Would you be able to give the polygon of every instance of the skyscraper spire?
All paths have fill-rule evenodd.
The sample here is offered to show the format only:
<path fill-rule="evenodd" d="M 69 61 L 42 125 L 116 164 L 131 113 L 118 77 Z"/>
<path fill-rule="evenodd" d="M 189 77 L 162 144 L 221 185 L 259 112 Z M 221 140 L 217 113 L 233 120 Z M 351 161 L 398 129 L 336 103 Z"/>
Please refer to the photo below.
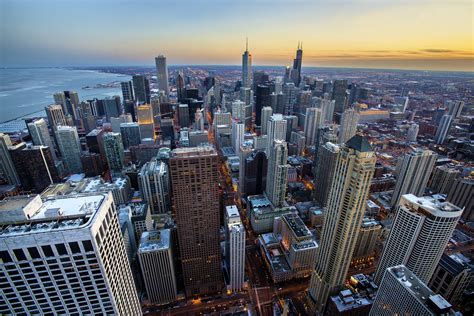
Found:
<path fill-rule="evenodd" d="M 248 37 L 246 37 L 246 51 L 248 51 Z"/>

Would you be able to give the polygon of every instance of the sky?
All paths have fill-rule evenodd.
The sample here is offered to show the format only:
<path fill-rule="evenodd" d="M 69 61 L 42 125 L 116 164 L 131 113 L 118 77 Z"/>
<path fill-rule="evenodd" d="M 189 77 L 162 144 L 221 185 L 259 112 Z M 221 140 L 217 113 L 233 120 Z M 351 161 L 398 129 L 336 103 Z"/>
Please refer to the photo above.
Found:
<path fill-rule="evenodd" d="M 474 1 L 468 0 L 271 0 L 93 0 L 0 0 L 0 67 L 144 65 L 152 65 L 154 56 L 164 53 L 170 65 L 227 64 L 240 64 L 247 36 L 254 65 L 291 65 L 299 40 L 303 43 L 303 66 L 382 68 L 474 71 Z"/>

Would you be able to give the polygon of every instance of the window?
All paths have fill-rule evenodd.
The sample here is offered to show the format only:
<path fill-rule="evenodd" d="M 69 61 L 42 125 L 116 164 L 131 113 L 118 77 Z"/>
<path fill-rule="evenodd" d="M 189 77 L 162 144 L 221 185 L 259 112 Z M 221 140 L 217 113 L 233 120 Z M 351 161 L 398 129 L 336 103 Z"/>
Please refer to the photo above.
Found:
<path fill-rule="evenodd" d="M 41 257 L 37 248 L 35 247 L 29 247 L 28 250 L 29 253 L 31 258 L 34 259 L 36 259 L 41 258 Z"/>
<path fill-rule="evenodd" d="M 79 246 L 80 245 L 76 242 L 70 242 L 69 244 L 70 250 L 71 248 L 72 253 L 79 253 L 81 252 Z"/>
<path fill-rule="evenodd" d="M 42 250 L 46 257 L 53 257 L 54 255 L 53 251 L 51 247 L 52 246 L 46 245 L 45 246 L 41 246 Z"/>
<path fill-rule="evenodd" d="M 91 241 L 87 240 L 86 240 L 82 242 L 84 249 L 86 252 L 93 251 L 93 247 Z"/>
<path fill-rule="evenodd" d="M 67 252 L 66 248 L 64 244 L 56 244 L 55 246 L 59 255 L 66 255 L 67 253 Z"/>
<path fill-rule="evenodd" d="M 0 263 L 8 263 L 13 261 L 8 251 L 0 251 L 0 261 L 1 261 Z"/>
<path fill-rule="evenodd" d="M 26 260 L 26 257 L 22 249 L 14 249 L 13 251 L 18 261 Z"/>

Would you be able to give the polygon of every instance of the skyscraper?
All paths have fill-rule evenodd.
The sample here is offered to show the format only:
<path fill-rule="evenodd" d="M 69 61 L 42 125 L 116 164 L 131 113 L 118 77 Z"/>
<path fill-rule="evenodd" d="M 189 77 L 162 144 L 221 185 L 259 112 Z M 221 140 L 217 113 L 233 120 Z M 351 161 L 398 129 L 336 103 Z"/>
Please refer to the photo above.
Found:
<path fill-rule="evenodd" d="M 10 137 L 6 134 L 0 133 L 0 172 L 5 178 L 9 184 L 14 185 L 20 185 L 20 179 L 15 169 L 15 166 L 13 162 L 8 148 L 12 145 Z"/>
<path fill-rule="evenodd" d="M 244 142 L 244 138 L 245 128 L 244 123 L 241 122 L 236 120 L 233 120 L 232 125 L 232 145 L 237 156 L 239 153 L 240 147 L 243 142 Z"/>
<path fill-rule="evenodd" d="M 287 178 L 289 165 L 287 164 L 288 154 L 287 143 L 281 139 L 273 140 L 268 152 L 269 156 L 268 163 L 265 193 L 272 204 L 276 207 L 281 206 L 286 196 Z"/>
<path fill-rule="evenodd" d="M 267 146 L 267 154 L 269 155 L 270 151 L 273 146 L 273 141 L 276 140 L 286 140 L 287 132 L 287 122 L 281 114 L 275 114 L 271 116 L 270 117 L 267 124 L 268 125 L 267 130 L 268 130 L 267 135 L 268 135 Z"/>
<path fill-rule="evenodd" d="M 416 142 L 419 130 L 419 125 L 414 123 L 412 123 L 407 132 L 407 142 Z"/>
<path fill-rule="evenodd" d="M 335 105 L 334 109 L 335 115 L 335 120 L 336 122 L 340 122 L 340 117 L 346 108 L 346 96 L 347 84 L 347 80 L 335 80 L 333 84 L 333 86 L 332 99 L 335 100 Z"/>
<path fill-rule="evenodd" d="M 351 256 L 355 247 L 363 217 L 376 160 L 375 155 L 367 139 L 359 135 L 354 135 L 342 148 L 337 161 L 327 207 L 322 230 L 320 247 L 316 262 L 315 271 L 312 276 L 309 287 L 309 297 L 313 308 L 319 312 L 323 312 L 329 295 L 340 289 L 343 285 L 351 260 Z"/>
<path fill-rule="evenodd" d="M 66 126 L 58 126 L 56 133 L 56 137 L 58 144 L 58 148 L 66 168 L 69 173 L 82 173 L 82 164 L 80 158 L 81 153 L 81 149 L 78 135 L 76 127 Z"/>
<path fill-rule="evenodd" d="M 230 206 L 226 206 L 225 222 L 226 234 L 225 254 L 226 260 L 226 267 L 228 275 L 228 290 L 235 291 L 237 292 L 243 290 L 245 269 L 245 238 L 246 234 L 244 225 L 242 224 L 238 209 L 234 204 Z"/>
<path fill-rule="evenodd" d="M 0 283 L 1 291 L 5 293 L 0 301 L 0 314 L 96 314 L 141 315 L 141 309 L 121 233 L 117 214 L 111 193 L 95 194 L 77 194 L 72 197 L 62 197 L 56 196 L 42 201 L 39 195 L 33 196 L 22 196 L 6 199 L 0 202 L 0 210 L 11 215 L 0 219 L 1 227 L 10 227 L 0 235 L 1 277 L 12 281 Z"/>
<path fill-rule="evenodd" d="M 319 108 L 307 108 L 306 111 L 304 126 L 304 133 L 306 140 L 306 146 L 314 146 L 316 141 L 317 133 L 318 129 L 322 126 L 323 122 L 322 110 Z"/>
<path fill-rule="evenodd" d="M 434 168 L 432 176 L 428 185 L 430 189 L 436 193 L 447 194 L 453 186 L 456 179 L 460 175 L 460 171 L 453 166 L 447 165 L 441 165 Z"/>
<path fill-rule="evenodd" d="M 339 143 L 344 143 L 350 139 L 354 136 L 357 130 L 357 127 L 359 119 L 359 114 L 356 110 L 352 108 L 347 108 L 343 113 L 341 119 L 339 135 Z"/>
<path fill-rule="evenodd" d="M 134 92 L 135 100 L 136 101 L 143 103 L 150 103 L 150 91 L 149 82 L 147 78 L 143 75 L 134 75 L 132 78 L 133 84 L 133 88 Z"/>
<path fill-rule="evenodd" d="M 239 153 L 239 180 L 238 191 L 241 196 L 245 195 L 246 193 L 245 182 L 246 170 L 245 165 L 246 167 L 246 160 L 253 151 L 252 145 L 244 143 L 243 145 L 242 143 Z"/>
<path fill-rule="evenodd" d="M 179 123 L 180 127 L 188 128 L 190 124 L 190 121 L 189 108 L 188 104 L 179 104 L 178 107 L 178 115 Z"/>
<path fill-rule="evenodd" d="M 449 129 L 450 129 L 453 118 L 453 116 L 448 114 L 444 114 L 446 115 L 443 115 L 439 124 L 437 128 L 435 137 L 434 139 L 436 144 L 443 144 L 445 140 L 448 135 Z"/>
<path fill-rule="evenodd" d="M 315 178 L 315 185 L 314 198 L 321 206 L 326 207 L 332 185 L 334 178 L 335 180 L 336 162 L 338 161 L 341 150 L 340 146 L 337 145 L 330 142 L 328 142 L 320 147 L 316 160 L 315 173 L 314 180 Z"/>
<path fill-rule="evenodd" d="M 220 221 L 219 217 L 218 168 L 218 156 L 216 150 L 208 145 L 203 147 L 181 148 L 172 151 L 170 159 L 171 182 L 174 211 L 176 220 L 186 296 L 190 297 L 204 295 L 217 292 L 223 288 L 219 234 Z"/>
<path fill-rule="evenodd" d="M 298 48 L 296 52 L 296 57 L 293 62 L 293 68 L 291 72 L 291 78 L 296 87 L 300 87 L 299 86 L 301 82 L 301 76 L 302 58 L 303 52 L 302 48 L 302 44 L 298 43 Z"/>
<path fill-rule="evenodd" d="M 472 198 L 474 195 L 474 179 L 466 178 L 457 178 L 454 182 L 447 195 L 447 200 L 456 205 L 460 207 L 464 208 L 462 218 L 467 221 L 474 221 L 474 199 Z"/>
<path fill-rule="evenodd" d="M 127 123 L 121 123 L 120 126 L 120 131 L 122 138 L 124 149 L 127 149 L 132 146 L 136 146 L 140 144 L 141 140 L 139 124 L 135 122 L 129 122 Z"/>
<path fill-rule="evenodd" d="M 121 87 L 123 100 L 126 101 L 130 101 L 134 100 L 133 87 L 132 83 L 131 81 L 127 81 L 125 82 L 121 82 Z"/>
<path fill-rule="evenodd" d="M 419 196 L 423 195 L 431 173 L 437 158 L 437 154 L 429 150 L 416 149 L 411 152 L 404 155 L 401 166 L 393 193 L 391 203 L 392 206 L 396 206 L 402 195 L 407 194 L 413 194 Z"/>
<path fill-rule="evenodd" d="M 414 315 L 426 316 L 443 315 L 454 315 L 454 313 L 450 313 L 451 305 L 443 297 L 432 292 L 422 280 L 421 280 L 404 265 L 398 265 L 386 269 L 382 282 L 379 288 L 370 312 L 370 316 Z"/>
<path fill-rule="evenodd" d="M 252 86 L 252 56 L 248 50 L 248 39 L 246 39 L 246 50 L 242 56 L 242 87 L 247 88 L 251 88 Z"/>
<path fill-rule="evenodd" d="M 256 92 L 255 113 L 255 125 L 257 126 L 261 126 L 261 119 L 262 108 L 265 106 L 271 106 L 270 97 L 270 88 L 266 85 L 258 85 L 257 88 Z"/>
<path fill-rule="evenodd" d="M 170 211 L 170 184 L 168 166 L 163 162 L 154 158 L 143 165 L 138 175 L 139 179 L 139 186 L 144 198 L 149 204 L 152 215 L 166 213 Z"/>
<path fill-rule="evenodd" d="M 244 122 L 245 120 L 245 103 L 239 100 L 235 101 L 233 101 L 231 106 L 232 118 Z"/>
<path fill-rule="evenodd" d="M 378 264 L 374 280 L 379 285 L 386 269 L 392 266 L 403 264 L 419 277 L 423 282 L 428 283 L 438 263 L 462 213 L 462 209 L 448 202 L 439 202 L 433 198 L 425 197 L 418 197 L 412 194 L 407 194 L 402 196 L 390 233 L 381 258 Z"/>
<path fill-rule="evenodd" d="M 173 302 L 177 300 L 177 285 L 174 264 L 174 258 L 172 248 L 173 241 L 170 229 L 163 229 L 161 230 L 149 231 L 143 232 L 140 240 L 140 244 L 137 252 L 148 298 L 151 304 L 165 304 Z"/>
<path fill-rule="evenodd" d="M 110 170 L 114 172 L 121 172 L 123 167 L 124 159 L 124 152 L 122 140 L 120 133 L 107 132 L 109 133 L 104 133 L 103 138 L 103 142 L 106 159 Z"/>
<path fill-rule="evenodd" d="M 58 92 L 53 95 L 54 99 L 54 102 L 61 105 L 65 114 L 72 116 L 72 117 L 74 121 L 78 120 L 78 117 L 77 108 L 79 104 L 79 98 L 77 92 L 73 91 L 61 91 L 63 92 Z"/>
<path fill-rule="evenodd" d="M 168 71 L 167 66 L 166 57 L 162 55 L 158 55 L 160 56 L 155 57 L 155 62 L 156 66 L 157 76 L 158 89 L 165 92 L 165 95 L 167 99 L 169 93 L 168 78 Z"/>
<path fill-rule="evenodd" d="M 262 108 L 261 121 L 262 119 L 261 124 L 262 128 L 261 129 L 261 133 L 262 135 L 266 135 L 268 131 L 267 132 L 268 121 L 271 116 L 272 116 L 273 112 L 272 107 L 268 106 L 265 106 Z"/>
<path fill-rule="evenodd" d="M 65 126 L 68 124 L 67 123 L 62 106 L 58 104 L 54 104 L 46 107 L 45 108 L 49 124 L 52 130 L 55 131 L 58 125 L 59 126 Z"/>
<path fill-rule="evenodd" d="M 155 133 L 154 128 L 155 130 L 152 108 L 150 104 L 144 104 L 136 107 L 137 112 L 137 116 L 140 130 L 140 135 L 142 139 L 148 138 L 155 139 Z"/>
<path fill-rule="evenodd" d="M 449 103 L 448 101 L 448 115 L 450 115 L 455 119 L 459 117 L 460 117 L 461 114 L 464 106 L 464 102 L 463 101 L 459 101 L 455 102 L 454 101 L 450 101 Z"/>
<path fill-rule="evenodd" d="M 247 196 L 256 195 L 261 195 L 265 191 L 266 185 L 266 180 L 268 169 L 268 159 L 263 149 L 257 149 L 250 153 L 243 163 L 243 176 L 242 185 L 244 192 Z"/>

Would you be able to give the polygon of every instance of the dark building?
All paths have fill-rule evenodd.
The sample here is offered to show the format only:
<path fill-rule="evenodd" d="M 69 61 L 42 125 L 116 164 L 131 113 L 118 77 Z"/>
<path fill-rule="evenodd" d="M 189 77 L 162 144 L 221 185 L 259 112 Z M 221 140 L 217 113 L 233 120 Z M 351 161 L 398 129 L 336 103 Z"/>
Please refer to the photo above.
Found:
<path fill-rule="evenodd" d="M 474 221 L 474 180 L 467 178 L 457 178 L 454 182 L 449 191 L 447 195 L 447 200 L 453 204 L 459 207 L 464 209 L 462 216 L 463 219 L 467 221 Z"/>
<path fill-rule="evenodd" d="M 102 154 L 105 158 L 105 154 L 103 150 L 103 138 L 104 130 L 100 129 L 94 129 L 86 135 L 86 144 L 89 151 L 89 152 L 94 153 Z"/>
<path fill-rule="evenodd" d="M 129 100 L 130 101 L 134 101 L 133 86 L 131 81 L 127 81 L 125 82 L 121 82 L 121 86 L 123 99 L 125 101 Z"/>
<path fill-rule="evenodd" d="M 81 155 L 81 161 L 83 169 L 83 171 L 86 177 L 93 177 L 101 175 L 104 171 L 104 163 L 100 155 L 101 154 L 86 152 Z"/>
<path fill-rule="evenodd" d="M 146 103 L 150 103 L 150 91 L 149 82 L 147 78 L 145 76 L 141 75 L 135 75 L 132 77 L 133 83 L 133 87 L 135 99 L 138 102 Z"/>
<path fill-rule="evenodd" d="M 161 147 L 160 145 L 152 144 L 139 144 L 141 145 L 133 146 L 129 147 L 130 152 L 131 156 L 131 160 L 134 161 L 138 162 L 139 166 L 149 161 L 153 158 L 157 156 Z"/>
<path fill-rule="evenodd" d="M 334 111 L 335 121 L 338 122 L 340 121 L 340 117 L 346 108 L 347 106 L 347 97 L 346 93 L 347 85 L 347 80 L 335 80 L 333 84 L 332 99 L 336 100 L 335 101 L 335 106 Z"/>
<path fill-rule="evenodd" d="M 161 103 L 160 104 L 160 111 L 161 119 L 170 118 L 172 119 L 173 117 L 174 112 L 173 111 L 173 104 L 168 102 L 163 102 Z"/>
<path fill-rule="evenodd" d="M 40 193 L 49 185 L 60 180 L 49 146 L 33 146 L 20 143 L 20 144 L 10 147 L 9 151 L 23 189 L 25 191 L 32 191 L 38 193 Z"/>
<path fill-rule="evenodd" d="M 245 171 L 244 186 L 247 196 L 256 195 L 260 195 L 264 192 L 266 185 L 267 168 L 268 160 L 266 155 L 263 150 L 256 150 L 246 159 L 245 164 Z"/>
<path fill-rule="evenodd" d="M 186 98 L 194 99 L 198 99 L 199 97 L 199 90 L 196 88 L 186 88 Z"/>
<path fill-rule="evenodd" d="M 124 100 L 124 113 L 127 113 L 131 114 L 132 118 L 132 119 L 135 123 L 137 121 L 136 117 L 135 106 L 134 102 L 130 100 Z"/>
<path fill-rule="evenodd" d="M 340 154 L 340 146 L 328 142 L 320 147 L 318 153 L 316 160 L 315 169 L 315 175 L 314 179 L 315 183 L 314 200 L 324 207 L 327 205 L 328 200 L 331 187 L 335 177 L 334 175 L 336 168 L 336 163 Z"/>
<path fill-rule="evenodd" d="M 176 80 L 177 92 L 178 102 L 180 102 L 186 97 L 186 93 L 184 77 L 181 71 L 179 71 L 177 75 Z"/>
<path fill-rule="evenodd" d="M 189 127 L 190 123 L 190 119 L 189 108 L 187 104 L 182 104 L 178 105 L 178 115 L 179 123 L 180 127 Z"/>
<path fill-rule="evenodd" d="M 257 91 L 257 89 L 258 85 L 262 85 L 268 82 L 269 82 L 269 75 L 263 71 L 255 71 L 253 74 L 253 91 Z"/>
<path fill-rule="evenodd" d="M 291 72 L 291 78 L 296 87 L 300 87 L 299 86 L 301 82 L 301 73 L 302 61 L 302 57 L 303 53 L 301 45 L 299 44 L 296 54 L 296 58 L 294 60 L 293 64 L 293 68 Z"/>
<path fill-rule="evenodd" d="M 221 268 L 220 239 L 219 232 L 219 189 L 218 156 L 216 150 L 211 147 L 194 147 L 176 149 L 172 152 L 170 160 L 170 169 L 174 210 L 178 232 L 179 246 L 181 257 L 186 297 L 200 296 L 218 292 L 222 290 L 224 284 Z"/>
<path fill-rule="evenodd" d="M 161 122 L 161 134 L 162 140 L 169 140 L 171 143 L 172 146 L 174 143 L 174 129 L 173 120 L 171 119 L 162 119 Z"/>
<path fill-rule="evenodd" d="M 118 117 L 121 113 L 122 115 L 121 106 L 121 101 L 119 96 L 115 96 L 112 98 L 107 98 L 102 100 L 104 107 L 106 118 L 110 123 L 110 117 Z"/>
<path fill-rule="evenodd" d="M 261 126 L 261 112 L 263 107 L 266 106 L 271 106 L 270 89 L 267 85 L 258 85 L 256 91 L 255 115 L 256 118 L 255 123 L 256 126 Z"/>

